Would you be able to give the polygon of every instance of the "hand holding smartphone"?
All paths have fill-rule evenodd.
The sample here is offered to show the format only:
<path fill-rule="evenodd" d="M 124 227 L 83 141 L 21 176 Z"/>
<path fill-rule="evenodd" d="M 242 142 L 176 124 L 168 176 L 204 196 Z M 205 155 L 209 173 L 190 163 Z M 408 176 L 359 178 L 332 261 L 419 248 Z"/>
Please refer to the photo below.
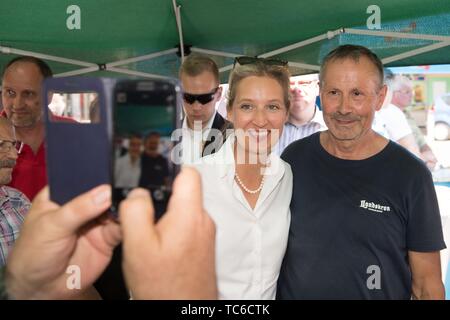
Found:
<path fill-rule="evenodd" d="M 118 80 L 101 78 L 70 77 L 46 79 L 44 83 L 44 104 L 50 107 L 45 109 L 46 127 L 47 169 L 51 199 L 57 203 L 62 204 L 82 193 L 100 184 L 107 183 L 113 186 L 113 205 L 111 210 L 114 214 L 119 203 L 133 187 L 145 187 L 151 194 L 155 206 L 156 216 L 159 217 L 165 210 L 171 190 L 171 185 L 179 169 L 170 159 L 170 153 L 174 145 L 170 138 L 173 131 L 181 126 L 180 118 L 181 106 L 180 86 L 176 80 Z"/>

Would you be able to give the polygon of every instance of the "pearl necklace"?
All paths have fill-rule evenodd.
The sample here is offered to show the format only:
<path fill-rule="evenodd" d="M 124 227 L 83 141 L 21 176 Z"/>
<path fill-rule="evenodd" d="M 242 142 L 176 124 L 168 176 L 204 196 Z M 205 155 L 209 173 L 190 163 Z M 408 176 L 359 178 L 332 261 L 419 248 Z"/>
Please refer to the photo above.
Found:
<path fill-rule="evenodd" d="M 262 188 L 264 184 L 265 180 L 265 175 L 262 176 L 262 178 L 261 182 L 259 186 L 256 190 L 252 190 L 246 187 L 240 178 L 237 172 L 235 172 L 235 176 L 237 181 L 242 188 L 244 190 L 248 193 L 253 194 L 255 194 L 259 192 Z"/>

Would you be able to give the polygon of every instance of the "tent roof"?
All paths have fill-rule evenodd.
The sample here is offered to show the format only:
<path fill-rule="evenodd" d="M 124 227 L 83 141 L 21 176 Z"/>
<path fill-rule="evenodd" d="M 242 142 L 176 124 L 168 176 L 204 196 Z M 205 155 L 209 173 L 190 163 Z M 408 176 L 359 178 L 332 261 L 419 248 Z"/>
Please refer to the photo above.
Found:
<path fill-rule="evenodd" d="M 180 42 L 172 0 L 133 0 L 129 1 L 109 0 L 79 0 L 75 3 L 81 8 L 81 30 L 69 30 L 66 26 L 66 20 L 70 15 L 65 12 L 74 1 L 62 0 L 18 0 L 12 1 L 0 0 L 0 47 L 9 47 L 83 61 L 94 64 L 107 63 L 175 48 Z M 340 28 L 367 31 L 366 21 L 371 14 L 366 9 L 374 2 L 370 0 L 325 0 L 321 1 L 289 0 L 278 1 L 266 0 L 177 0 L 181 14 L 182 31 L 184 43 L 199 48 L 226 52 L 235 55 L 260 55 Z M 365 45 L 384 58 L 437 43 L 443 48 L 386 63 L 387 66 L 396 66 L 450 63 L 450 46 L 442 41 L 450 41 L 445 37 L 439 41 L 415 39 L 403 39 L 386 36 L 372 36 L 341 33 L 331 39 L 326 39 L 276 55 L 280 58 L 309 65 L 318 65 L 325 54 L 338 45 L 348 43 Z M 381 11 L 381 30 L 374 31 L 384 31 L 450 37 L 450 0 L 378 0 L 377 4 Z M 151 60 L 126 64 L 119 67 L 154 74 L 176 76 L 180 60 L 175 52 Z M 57 62 L 50 62 L 56 74 L 78 69 L 84 67 Z M 228 65 L 234 60 L 230 57 L 214 56 L 220 67 Z M 0 53 L 0 68 L 14 55 Z M 311 73 L 311 69 L 292 67 L 293 74 Z M 103 71 L 96 74 L 113 75 Z M 225 71 L 222 79 L 226 79 Z"/>

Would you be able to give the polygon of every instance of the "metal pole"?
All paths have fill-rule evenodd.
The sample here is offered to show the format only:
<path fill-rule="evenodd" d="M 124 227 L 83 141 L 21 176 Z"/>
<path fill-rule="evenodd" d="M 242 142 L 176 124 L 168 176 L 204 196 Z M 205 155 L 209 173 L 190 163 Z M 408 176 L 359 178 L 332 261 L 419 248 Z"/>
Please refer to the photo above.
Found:
<path fill-rule="evenodd" d="M 183 63 L 185 54 L 184 53 L 184 42 L 182 30 L 181 16 L 180 11 L 181 6 L 177 5 L 176 0 L 172 0 L 174 10 L 176 21 L 179 39 L 181 56 L 181 60 Z"/>
<path fill-rule="evenodd" d="M 42 59 L 52 61 L 58 62 L 75 65 L 86 67 L 92 67 L 97 66 L 96 64 L 78 60 L 65 58 L 56 56 L 39 53 L 36 52 L 23 50 L 9 47 L 0 46 L 0 52 L 6 54 L 14 54 L 24 56 L 31 56 Z"/>

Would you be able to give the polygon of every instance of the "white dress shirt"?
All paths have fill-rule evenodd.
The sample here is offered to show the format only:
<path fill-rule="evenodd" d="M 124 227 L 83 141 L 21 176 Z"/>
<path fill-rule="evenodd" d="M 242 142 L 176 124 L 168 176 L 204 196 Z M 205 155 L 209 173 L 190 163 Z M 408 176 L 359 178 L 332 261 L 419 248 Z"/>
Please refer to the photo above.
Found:
<path fill-rule="evenodd" d="M 216 225 L 216 265 L 219 299 L 275 299 L 276 286 L 282 261 L 286 250 L 290 220 L 290 211 L 289 207 L 291 199 L 293 178 L 290 166 L 274 154 L 270 155 L 269 174 L 266 175 L 265 181 L 254 209 L 250 207 L 242 191 L 235 180 L 235 168 L 233 151 L 235 138 L 232 134 L 218 152 L 202 158 L 195 166 L 201 174 L 202 178 L 204 205 Z"/>
<path fill-rule="evenodd" d="M 206 142 L 216 114 L 216 111 L 212 116 L 205 127 L 201 130 L 194 130 L 188 127 L 187 120 L 185 116 L 182 126 L 182 146 L 181 150 L 182 154 L 182 164 L 192 164 L 198 161 L 202 156 L 202 152 L 204 143 Z"/>
<path fill-rule="evenodd" d="M 392 140 L 397 141 L 412 133 L 411 127 L 409 125 L 405 115 L 399 108 L 392 104 L 390 104 L 385 107 L 381 108 L 377 113 L 380 119 L 381 118 L 387 133 L 387 138 Z"/>
<path fill-rule="evenodd" d="M 128 153 L 123 156 L 117 159 L 115 165 L 115 174 L 114 178 L 115 182 L 115 187 L 120 188 L 134 188 L 138 186 L 141 173 L 141 160 L 139 156 L 135 163 L 132 163 L 129 153 Z"/>

